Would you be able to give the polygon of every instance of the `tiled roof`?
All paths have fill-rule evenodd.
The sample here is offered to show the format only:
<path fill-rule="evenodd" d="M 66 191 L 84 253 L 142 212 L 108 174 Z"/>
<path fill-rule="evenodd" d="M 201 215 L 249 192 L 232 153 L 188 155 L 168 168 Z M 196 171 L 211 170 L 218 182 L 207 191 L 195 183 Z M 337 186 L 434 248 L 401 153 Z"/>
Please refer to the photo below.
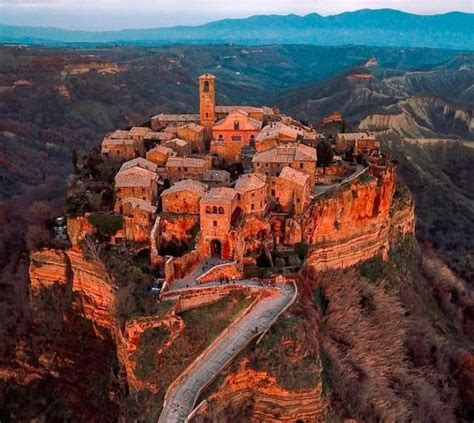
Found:
<path fill-rule="evenodd" d="M 271 123 L 264 127 L 257 137 L 255 141 L 262 141 L 267 139 L 271 139 L 278 138 L 281 136 L 283 136 L 294 139 L 296 141 L 299 136 L 303 138 L 307 135 L 305 131 L 300 128 L 290 126 L 280 122 L 274 122 L 276 123 Z"/>
<path fill-rule="evenodd" d="M 137 167 L 141 168 L 146 169 L 152 172 L 156 172 L 157 166 L 156 164 L 148 160 L 141 157 L 140 157 L 133 159 L 126 162 L 121 166 L 120 171 L 121 171 Z"/>
<path fill-rule="evenodd" d="M 264 175 L 253 173 L 248 174 L 244 174 L 240 176 L 236 182 L 235 187 L 236 191 L 242 192 L 251 191 L 259 189 L 264 188 L 266 184 Z"/>
<path fill-rule="evenodd" d="M 201 195 L 204 195 L 207 190 L 208 186 L 207 185 L 197 181 L 189 179 L 187 179 L 176 183 L 166 190 L 162 192 L 161 196 L 165 196 L 169 194 L 184 191 L 191 191 Z"/>
<path fill-rule="evenodd" d="M 178 128 L 178 130 L 183 129 L 188 129 L 192 130 L 196 132 L 200 132 L 204 130 L 204 127 L 198 124 L 194 123 L 189 123 Z"/>
<path fill-rule="evenodd" d="M 166 141 L 165 145 L 173 145 L 173 144 L 179 147 L 186 147 L 188 144 L 188 142 L 182 139 L 178 138 L 174 138 L 167 141 Z"/>
<path fill-rule="evenodd" d="M 125 198 L 122 202 L 122 204 L 130 203 L 133 208 L 137 208 L 151 213 L 155 213 L 157 208 L 147 201 L 141 199 L 130 197 L 129 198 Z"/>
<path fill-rule="evenodd" d="M 129 169 L 123 170 L 117 173 L 115 177 L 115 188 L 132 187 L 149 187 L 152 180 L 157 180 L 157 174 L 146 169 L 135 167 Z"/>
<path fill-rule="evenodd" d="M 167 160 L 166 164 L 166 168 L 171 167 L 183 167 L 204 168 L 205 166 L 205 162 L 204 160 L 199 158 L 185 157 L 171 157 Z"/>
<path fill-rule="evenodd" d="M 214 128 L 218 129 L 217 128 L 228 120 L 233 121 L 231 120 L 235 119 L 235 115 L 242 115 L 246 117 L 246 122 L 256 130 L 258 130 L 262 127 L 262 122 L 256 119 L 249 117 L 249 113 L 246 111 L 242 109 L 236 109 L 231 112 L 224 118 L 220 120 L 215 124 Z"/>
<path fill-rule="evenodd" d="M 149 133 L 153 131 L 150 128 L 146 127 L 132 127 L 129 132 L 129 136 L 137 135 L 138 136 L 143 136 Z"/>
<path fill-rule="evenodd" d="M 235 189 L 226 187 L 220 187 L 216 188 L 212 188 L 201 200 L 201 203 L 220 204 L 230 204 L 236 196 L 237 192 Z"/>
<path fill-rule="evenodd" d="M 129 131 L 125 130 L 117 130 L 115 131 L 109 135 L 108 134 L 108 138 L 113 139 L 123 139 L 128 137 Z"/>
<path fill-rule="evenodd" d="M 303 186 L 307 183 L 307 182 L 310 176 L 305 173 L 301 172 L 290 167 L 286 166 L 282 170 L 279 176 L 279 177 L 287 180 L 293 183 Z"/>
<path fill-rule="evenodd" d="M 147 156 L 149 152 L 159 152 L 163 154 L 167 154 L 170 155 L 174 153 L 174 150 L 170 149 L 172 148 L 167 147 L 164 145 L 156 145 L 156 146 L 147 152 Z"/>
<path fill-rule="evenodd" d="M 316 149 L 302 144 L 287 144 L 285 145 L 281 145 L 271 149 L 258 153 L 256 153 L 252 161 L 256 163 L 260 162 L 269 163 L 291 163 L 294 161 L 316 161 L 317 156 Z"/>
<path fill-rule="evenodd" d="M 199 122 L 201 117 L 197 114 L 166 114 L 162 113 L 152 117 L 152 119 L 161 120 L 159 121 L 166 122 Z"/>
<path fill-rule="evenodd" d="M 166 141 L 174 138 L 176 134 L 164 132 L 150 132 L 145 135 L 144 139 L 147 140 L 151 140 Z"/>
<path fill-rule="evenodd" d="M 129 145 L 133 146 L 135 144 L 135 140 L 131 139 L 123 138 L 104 138 L 102 142 L 102 147 L 111 146 L 125 145 Z"/>

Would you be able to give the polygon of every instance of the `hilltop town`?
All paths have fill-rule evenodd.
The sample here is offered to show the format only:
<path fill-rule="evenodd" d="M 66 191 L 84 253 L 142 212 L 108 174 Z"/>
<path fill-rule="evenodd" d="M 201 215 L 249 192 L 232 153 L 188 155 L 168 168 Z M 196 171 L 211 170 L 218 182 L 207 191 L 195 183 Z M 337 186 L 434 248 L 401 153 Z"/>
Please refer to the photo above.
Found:
<path fill-rule="evenodd" d="M 104 220 L 108 212 L 121 217 L 123 224 L 111 237 L 111 245 L 125 244 L 135 251 L 146 250 L 150 252 L 150 259 L 168 284 L 182 278 L 206 258 L 214 258 L 221 278 L 243 276 L 245 269 L 255 269 L 264 262 L 263 267 L 275 268 L 275 261 L 282 264 L 281 255 L 288 257 L 296 247 L 300 258 L 280 266 L 296 269 L 306 257 L 308 247 L 314 243 L 311 233 L 315 231 L 305 220 L 305 214 L 319 197 L 328 197 L 341 186 L 359 178 L 376 181 L 393 172 L 394 165 L 380 153 L 379 143 L 373 133 L 339 133 L 335 140 L 271 107 L 235 106 L 216 106 L 216 80 L 213 75 L 205 74 L 199 77 L 199 114 L 160 114 L 152 117 L 149 126 L 116 131 L 103 138 L 100 151 L 104 160 L 120 167 L 114 177 L 113 210 L 100 210 Z M 324 260 L 321 255 L 321 268 L 333 267 L 330 256 Z M 369 214 L 375 218 L 382 211 L 373 209 Z M 82 213 L 90 220 L 90 209 Z M 337 112 L 330 120 L 341 119 Z M 344 265 L 351 265 L 353 260 L 349 259 Z"/>
<path fill-rule="evenodd" d="M 56 236 L 67 241 L 66 249 L 44 249 L 31 253 L 30 273 L 32 302 L 42 311 L 41 298 L 58 285 L 71 294 L 71 304 L 93 325 L 94 333 L 103 340 L 106 332 L 115 344 L 117 357 L 124 370 L 127 387 L 154 394 L 149 401 L 160 404 L 148 409 L 159 422 L 181 422 L 209 412 L 205 406 L 194 409 L 200 394 L 252 340 L 261 341 L 290 306 L 300 300 L 302 268 L 317 272 L 349 267 L 372 258 L 387 260 L 390 250 L 414 233 L 414 205 L 410 193 L 397 182 L 397 163 L 382 154 L 376 134 L 367 132 L 327 134 L 269 107 L 216 105 L 216 78 L 206 73 L 199 77 L 199 114 L 160 114 L 152 117 L 149 124 L 106 134 L 99 149 L 80 159 L 73 157 L 75 173 L 69 187 L 66 219 L 57 220 Z M 278 403 L 290 419 L 304 414 L 317 420 L 324 413 L 319 352 L 317 348 L 297 357 L 285 377 L 295 377 L 300 361 L 309 354 L 311 364 L 304 365 L 304 392 L 297 394 L 302 402 L 313 398 L 311 406 L 293 409 L 289 393 L 272 381 L 272 404 Z M 343 119 L 336 111 L 322 122 L 333 132 Z M 266 406 L 268 393 L 262 392 L 261 413 L 272 419 L 273 413 Z M 259 390 L 245 376 L 243 389 Z"/>

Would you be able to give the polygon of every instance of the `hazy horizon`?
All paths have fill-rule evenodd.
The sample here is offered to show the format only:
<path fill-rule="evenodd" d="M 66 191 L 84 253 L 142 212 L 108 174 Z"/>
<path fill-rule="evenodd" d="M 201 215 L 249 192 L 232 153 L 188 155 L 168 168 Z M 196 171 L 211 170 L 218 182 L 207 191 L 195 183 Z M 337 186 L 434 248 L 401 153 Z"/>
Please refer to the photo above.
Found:
<path fill-rule="evenodd" d="M 423 15 L 441 14 L 458 11 L 472 13 L 473 9 L 470 0 L 457 0 L 450 2 L 448 8 L 446 2 L 438 0 L 430 3 L 422 2 L 411 2 L 400 0 L 367 0 L 359 2 L 355 8 L 352 2 L 340 0 L 327 4 L 318 1 L 302 0 L 296 6 L 293 1 L 285 0 L 241 0 L 237 5 L 224 0 L 192 0 L 170 1 L 163 5 L 151 4 L 145 1 L 84 0 L 80 5 L 71 6 L 66 0 L 23 1 L 19 0 L 0 0 L 0 23 L 9 25 L 22 26 L 56 27 L 71 30 L 86 30 L 99 31 L 164 27 L 183 25 L 200 25 L 212 21 L 228 18 L 243 18 L 255 15 L 270 14 L 286 15 L 291 14 L 304 15 L 315 13 L 326 16 L 363 9 L 384 9 L 388 8 Z"/>

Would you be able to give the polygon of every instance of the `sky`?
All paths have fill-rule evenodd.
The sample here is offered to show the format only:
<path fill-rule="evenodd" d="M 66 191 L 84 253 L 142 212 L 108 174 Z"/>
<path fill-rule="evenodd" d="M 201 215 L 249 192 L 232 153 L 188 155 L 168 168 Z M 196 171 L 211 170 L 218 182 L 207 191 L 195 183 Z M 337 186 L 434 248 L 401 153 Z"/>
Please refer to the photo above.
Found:
<path fill-rule="evenodd" d="M 391 8 L 419 14 L 434 14 L 455 11 L 474 12 L 474 0 L 398 0 L 363 0 L 355 2 L 351 0 L 194 0 L 42 0 L 0 0 L 0 23 L 27 26 L 51 26 L 69 29 L 96 30 L 114 30 L 126 28 L 144 28 L 183 25 L 196 25 L 223 18 L 245 17 L 257 14 L 293 14 L 303 15 L 315 12 L 325 16 L 364 8 L 378 9 L 383 8 Z"/>

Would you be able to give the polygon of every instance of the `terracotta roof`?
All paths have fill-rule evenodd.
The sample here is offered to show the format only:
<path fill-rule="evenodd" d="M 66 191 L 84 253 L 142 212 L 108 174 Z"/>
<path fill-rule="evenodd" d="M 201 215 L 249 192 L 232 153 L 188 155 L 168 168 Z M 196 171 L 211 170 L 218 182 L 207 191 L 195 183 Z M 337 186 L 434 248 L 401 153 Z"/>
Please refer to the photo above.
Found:
<path fill-rule="evenodd" d="M 252 162 L 277 163 L 290 163 L 294 161 L 316 161 L 317 156 L 316 149 L 302 144 L 296 144 L 292 143 L 292 144 L 281 145 L 276 147 L 256 154 L 252 160 Z"/>
<path fill-rule="evenodd" d="M 171 167 L 183 167 L 204 168 L 205 166 L 205 162 L 204 160 L 199 158 L 185 157 L 171 157 L 167 160 L 166 164 L 166 168 Z"/>
<path fill-rule="evenodd" d="M 179 138 L 174 138 L 165 142 L 165 145 L 169 145 L 173 144 L 179 147 L 186 147 L 188 144 L 188 142 Z"/>
<path fill-rule="evenodd" d="M 251 191 L 259 189 L 264 188 L 266 184 L 264 175 L 253 173 L 248 174 L 244 174 L 240 176 L 236 182 L 235 187 L 236 190 L 242 193 L 243 192 Z"/>
<path fill-rule="evenodd" d="M 121 166 L 120 171 L 122 171 L 136 167 L 146 169 L 152 172 L 156 172 L 157 166 L 156 164 L 148 160 L 141 157 L 140 157 L 133 159 L 126 162 Z"/>
<path fill-rule="evenodd" d="M 197 114 L 166 114 L 162 113 L 154 116 L 151 119 L 159 120 L 165 122 L 199 122 L 201 117 Z"/>
<path fill-rule="evenodd" d="M 157 208 L 147 201 L 141 199 L 130 197 L 129 198 L 125 198 L 122 202 L 122 204 L 129 203 L 131 204 L 133 208 L 137 208 L 151 213 L 155 213 Z"/>
<path fill-rule="evenodd" d="M 288 125 L 281 122 L 274 122 L 276 123 L 271 123 L 264 127 L 257 137 L 255 141 L 262 141 L 267 139 L 271 139 L 278 138 L 281 136 L 283 136 L 297 140 L 299 136 L 306 139 L 307 134 L 303 129 Z"/>
<path fill-rule="evenodd" d="M 129 132 L 129 136 L 137 135 L 139 136 L 143 136 L 152 131 L 150 128 L 146 127 L 132 127 Z"/>
<path fill-rule="evenodd" d="M 163 132 L 150 132 L 145 135 L 144 139 L 147 140 L 153 140 L 166 141 L 171 139 L 175 137 L 175 134 L 171 133 Z"/>
<path fill-rule="evenodd" d="M 162 132 L 174 134 L 176 137 L 177 132 L 177 128 L 174 126 L 168 126 L 162 130 Z"/>
<path fill-rule="evenodd" d="M 125 130 L 117 130 L 112 133 L 108 135 L 108 138 L 113 139 L 123 139 L 128 137 L 129 131 Z"/>
<path fill-rule="evenodd" d="M 204 130 L 204 127 L 198 124 L 194 123 L 189 123 L 187 124 L 182 126 L 177 129 L 183 129 L 185 128 L 190 129 L 196 132 L 200 132 Z"/>
<path fill-rule="evenodd" d="M 136 167 L 120 171 L 115 177 L 115 188 L 132 187 L 149 187 L 152 181 L 157 179 L 157 174 L 146 169 Z"/>
<path fill-rule="evenodd" d="M 235 189 L 226 187 L 219 187 L 217 188 L 212 188 L 206 195 L 201 198 L 201 203 L 220 204 L 230 204 L 236 196 L 237 192 Z"/>
<path fill-rule="evenodd" d="M 301 172 L 290 167 L 286 166 L 282 170 L 279 176 L 279 177 L 287 180 L 293 183 L 303 186 L 307 183 L 309 177 L 310 176 L 305 173 Z"/>
<path fill-rule="evenodd" d="M 200 195 L 204 195 L 207 190 L 208 186 L 207 185 L 197 181 L 189 179 L 187 179 L 176 183 L 166 190 L 162 192 L 161 196 L 165 196 L 169 194 L 184 191 L 191 191 Z"/>
<path fill-rule="evenodd" d="M 341 138 L 350 141 L 358 139 L 375 139 L 375 135 L 374 133 L 366 132 L 362 132 L 358 133 L 339 133 L 337 138 Z"/>
<path fill-rule="evenodd" d="M 134 145 L 136 141 L 132 139 L 122 138 L 104 138 L 102 142 L 102 147 L 110 146 L 127 145 Z"/>
<path fill-rule="evenodd" d="M 167 154 L 170 155 L 174 153 L 174 150 L 164 145 L 156 145 L 156 146 L 147 152 L 147 154 L 151 152 L 159 152 L 163 154 Z"/>

